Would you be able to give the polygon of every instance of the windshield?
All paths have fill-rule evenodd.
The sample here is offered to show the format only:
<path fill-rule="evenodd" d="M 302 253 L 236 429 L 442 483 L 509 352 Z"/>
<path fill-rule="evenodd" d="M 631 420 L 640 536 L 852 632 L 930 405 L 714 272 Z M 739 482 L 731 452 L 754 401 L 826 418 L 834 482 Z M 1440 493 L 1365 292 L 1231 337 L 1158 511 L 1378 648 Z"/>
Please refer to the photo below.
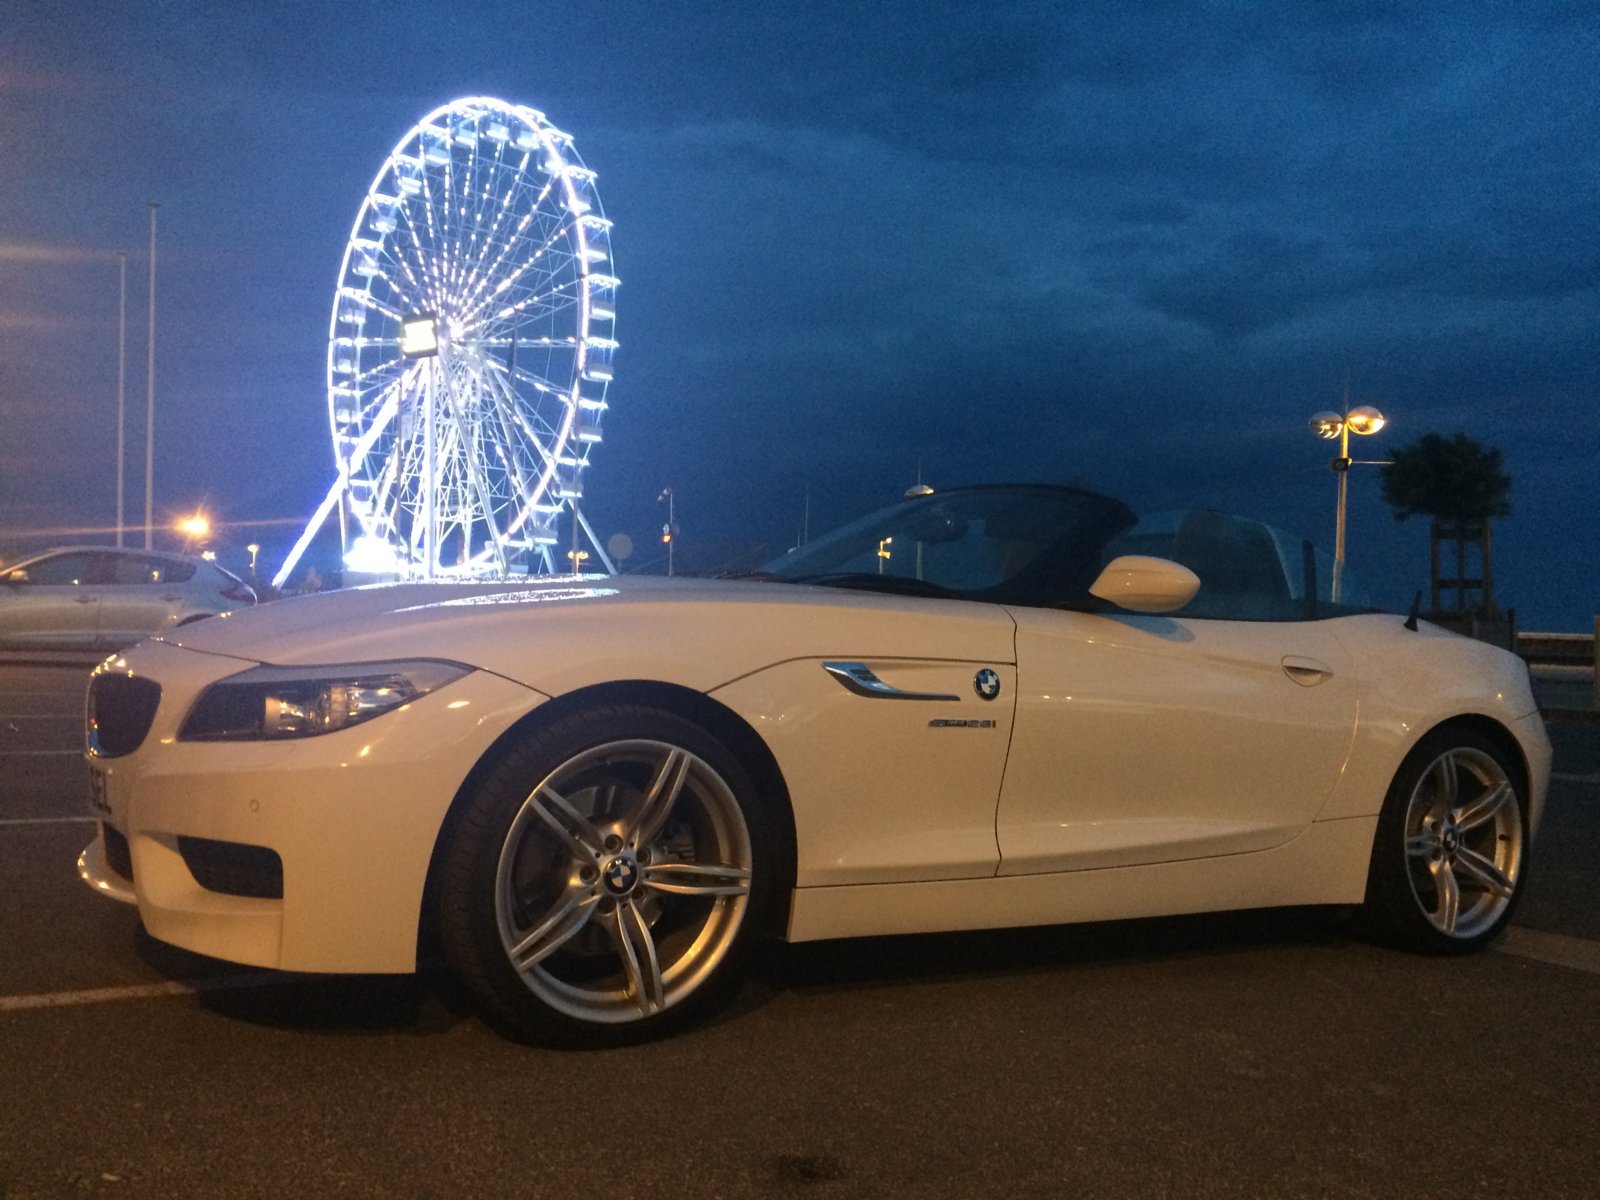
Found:
<path fill-rule="evenodd" d="M 780 580 L 903 594 L 1101 611 L 1110 607 L 1087 592 L 1102 568 L 1116 556 L 1141 553 L 1175 561 L 1193 569 L 1202 582 L 1193 600 L 1171 616 L 1225 620 L 1283 622 L 1323 619 L 1366 611 L 1366 596 L 1346 577 L 1339 604 L 1330 599 L 1331 562 L 1309 542 L 1256 520 L 1208 510 L 1176 510 L 1137 517 L 1124 503 L 1069 487 L 999 485 L 958 489 L 910 498 L 793 550 L 754 574 Z"/>
<path fill-rule="evenodd" d="M 1134 513 L 1119 501 L 1077 489 L 1039 485 L 975 487 L 914 497 L 870 515 L 792 551 L 765 566 L 761 573 L 792 582 L 813 582 L 864 589 L 1034 605 L 1085 602 L 1108 540 L 1134 523 Z"/>

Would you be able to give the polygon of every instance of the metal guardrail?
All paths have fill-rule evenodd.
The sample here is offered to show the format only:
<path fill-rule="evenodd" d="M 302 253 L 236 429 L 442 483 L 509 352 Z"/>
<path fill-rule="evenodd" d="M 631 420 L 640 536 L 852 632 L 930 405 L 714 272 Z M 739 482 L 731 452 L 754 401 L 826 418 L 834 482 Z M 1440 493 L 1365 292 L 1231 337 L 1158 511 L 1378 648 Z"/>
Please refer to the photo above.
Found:
<path fill-rule="evenodd" d="M 1595 661 L 1596 638 L 1590 634 L 1570 633 L 1518 633 L 1516 647 L 1517 653 L 1531 663 L 1558 665 L 1591 666 Z"/>
<path fill-rule="evenodd" d="M 1600 616 L 1596 616 L 1593 634 L 1571 633 L 1518 633 L 1516 640 L 1516 651 L 1533 668 L 1548 668 L 1548 674 L 1560 677 L 1559 687 L 1567 694 L 1562 699 L 1580 703 L 1578 698 L 1584 675 L 1588 675 L 1587 707 L 1571 708 L 1562 703 L 1561 714 L 1595 720 L 1600 713 Z"/>

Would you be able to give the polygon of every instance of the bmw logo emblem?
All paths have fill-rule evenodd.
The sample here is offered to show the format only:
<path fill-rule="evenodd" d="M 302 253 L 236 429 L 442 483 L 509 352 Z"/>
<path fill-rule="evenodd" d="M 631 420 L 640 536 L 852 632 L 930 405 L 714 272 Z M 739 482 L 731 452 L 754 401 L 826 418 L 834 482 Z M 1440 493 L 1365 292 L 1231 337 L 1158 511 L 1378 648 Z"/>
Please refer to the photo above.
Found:
<path fill-rule="evenodd" d="M 977 672 L 974 682 L 976 694 L 984 700 L 992 700 L 998 697 L 1001 687 L 1000 678 L 994 670 L 986 668 Z"/>
<path fill-rule="evenodd" d="M 617 895 L 624 895 L 632 889 L 638 878 L 638 870 L 634 862 L 627 857 L 619 856 L 610 860 L 603 869 L 603 880 L 608 890 Z"/>

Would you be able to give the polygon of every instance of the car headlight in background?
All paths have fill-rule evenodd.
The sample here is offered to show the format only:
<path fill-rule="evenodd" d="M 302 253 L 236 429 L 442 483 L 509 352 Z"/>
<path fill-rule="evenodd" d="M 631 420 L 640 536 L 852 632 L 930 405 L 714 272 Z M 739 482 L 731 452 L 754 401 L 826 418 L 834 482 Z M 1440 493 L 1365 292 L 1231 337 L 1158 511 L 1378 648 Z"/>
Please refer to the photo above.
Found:
<path fill-rule="evenodd" d="M 473 668 L 441 660 L 404 660 L 300 667 L 259 666 L 207 686 L 180 727 L 179 740 L 278 740 L 315 736 L 355 725 L 406 705 L 470 672 Z"/>

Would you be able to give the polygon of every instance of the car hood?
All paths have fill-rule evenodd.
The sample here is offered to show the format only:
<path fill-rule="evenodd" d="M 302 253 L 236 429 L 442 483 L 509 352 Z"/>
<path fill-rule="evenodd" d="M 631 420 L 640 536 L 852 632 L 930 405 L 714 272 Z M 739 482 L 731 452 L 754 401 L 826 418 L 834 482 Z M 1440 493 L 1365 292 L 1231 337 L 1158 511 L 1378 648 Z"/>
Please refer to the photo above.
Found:
<path fill-rule="evenodd" d="M 160 639 L 196 652 L 282 665 L 364 662 L 417 657 L 449 659 L 498 673 L 552 695 L 592 682 L 614 679 L 657 679 L 705 690 L 771 664 L 798 658 L 903 658 L 1014 662 L 1014 622 L 1000 606 L 761 581 L 728 581 L 619 576 L 538 578 L 494 584 L 386 584 L 281 600 L 179 628 Z"/>

